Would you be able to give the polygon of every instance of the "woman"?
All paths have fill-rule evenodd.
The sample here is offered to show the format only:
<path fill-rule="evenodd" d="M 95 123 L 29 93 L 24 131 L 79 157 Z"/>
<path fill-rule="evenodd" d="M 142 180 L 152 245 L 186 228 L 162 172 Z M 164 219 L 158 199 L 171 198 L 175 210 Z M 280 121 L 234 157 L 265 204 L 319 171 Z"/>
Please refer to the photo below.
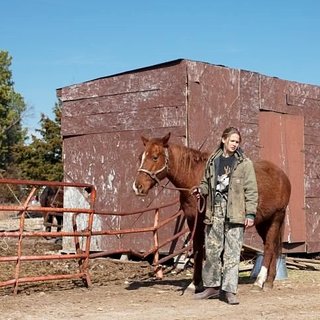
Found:
<path fill-rule="evenodd" d="M 205 225 L 205 243 L 206 259 L 204 263 L 202 274 L 205 291 L 195 294 L 195 299 L 200 299 L 219 298 L 229 304 L 240 304 L 236 295 L 238 286 L 239 266 L 241 250 L 244 236 L 244 228 L 253 227 L 258 201 L 258 195 L 256 177 L 252 162 L 247 158 L 239 147 L 241 140 L 240 132 L 235 127 L 229 127 L 223 131 L 220 145 L 216 152 L 211 155 L 207 162 L 203 178 L 198 188 L 193 189 L 193 193 L 199 198 L 202 194 L 206 199 L 206 209 L 204 221 Z"/>

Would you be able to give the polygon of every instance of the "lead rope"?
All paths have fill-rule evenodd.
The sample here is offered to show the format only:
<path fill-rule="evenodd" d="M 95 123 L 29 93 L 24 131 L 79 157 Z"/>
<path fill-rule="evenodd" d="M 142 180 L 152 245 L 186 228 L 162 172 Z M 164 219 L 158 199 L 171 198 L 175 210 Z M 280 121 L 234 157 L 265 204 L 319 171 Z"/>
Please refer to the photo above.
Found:
<path fill-rule="evenodd" d="M 199 198 L 194 195 L 191 193 L 194 188 L 197 188 L 195 187 L 190 188 L 174 187 L 169 187 L 160 183 L 159 179 L 156 177 L 153 179 L 158 183 L 159 187 L 164 188 L 162 189 L 174 190 L 183 191 L 187 191 L 196 198 L 197 202 L 197 208 L 198 212 L 203 212 L 203 211 L 205 207 L 205 198 L 200 192 L 200 196 Z"/>

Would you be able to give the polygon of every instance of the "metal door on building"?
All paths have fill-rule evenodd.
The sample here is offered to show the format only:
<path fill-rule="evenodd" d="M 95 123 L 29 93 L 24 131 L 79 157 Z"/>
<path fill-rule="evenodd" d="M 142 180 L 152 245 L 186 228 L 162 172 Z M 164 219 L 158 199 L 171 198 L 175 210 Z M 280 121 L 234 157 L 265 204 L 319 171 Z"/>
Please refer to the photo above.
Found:
<path fill-rule="evenodd" d="M 281 167 L 286 173 L 290 179 L 292 190 L 289 205 L 286 212 L 286 216 L 284 234 L 283 238 L 284 246 L 294 250 L 305 243 L 306 225 L 304 207 L 304 166 L 305 168 L 303 148 L 304 150 L 304 117 L 267 111 L 260 111 L 259 116 L 259 136 L 261 149 L 260 150 L 260 158 L 271 161 Z"/>

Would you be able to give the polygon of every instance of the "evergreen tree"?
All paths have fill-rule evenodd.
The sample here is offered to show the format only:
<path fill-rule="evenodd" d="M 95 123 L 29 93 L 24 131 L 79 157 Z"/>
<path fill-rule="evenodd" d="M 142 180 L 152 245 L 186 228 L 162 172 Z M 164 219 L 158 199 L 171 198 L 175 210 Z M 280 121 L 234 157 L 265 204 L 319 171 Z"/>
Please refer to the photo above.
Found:
<path fill-rule="evenodd" d="M 14 84 L 12 80 L 12 73 L 10 69 L 12 59 L 6 51 L 0 51 L 0 169 L 3 176 L 16 177 L 13 154 L 13 151 L 16 145 L 24 142 L 26 138 L 26 130 L 22 128 L 21 122 L 23 113 L 26 109 L 25 101 L 20 94 L 15 92 L 14 88 Z"/>
<path fill-rule="evenodd" d="M 56 104 L 53 110 L 55 117 L 54 121 L 42 113 L 40 122 L 41 128 L 36 130 L 42 138 L 40 138 L 34 135 L 31 136 L 32 142 L 28 145 L 20 145 L 16 150 L 15 159 L 20 172 L 21 178 L 34 180 L 57 181 L 62 181 L 63 177 L 62 150 L 62 139 L 60 131 L 61 129 L 61 110 L 58 104 Z"/>
<path fill-rule="evenodd" d="M 26 107 L 23 97 L 14 90 L 14 83 L 12 79 L 12 73 L 10 69 L 12 60 L 7 51 L 0 51 L 0 177 L 34 180 L 40 180 L 61 181 L 63 177 L 62 152 L 62 139 L 60 134 L 61 120 L 61 112 L 59 107 L 56 103 L 54 110 L 55 119 L 52 120 L 42 113 L 40 122 L 41 128 L 35 131 L 42 137 L 31 135 L 31 144 L 26 144 L 27 138 L 27 129 L 22 128 L 22 120 Z M 10 202 L 24 195 L 25 190 L 19 186 L 9 186 L 0 184 L 0 203 Z"/>

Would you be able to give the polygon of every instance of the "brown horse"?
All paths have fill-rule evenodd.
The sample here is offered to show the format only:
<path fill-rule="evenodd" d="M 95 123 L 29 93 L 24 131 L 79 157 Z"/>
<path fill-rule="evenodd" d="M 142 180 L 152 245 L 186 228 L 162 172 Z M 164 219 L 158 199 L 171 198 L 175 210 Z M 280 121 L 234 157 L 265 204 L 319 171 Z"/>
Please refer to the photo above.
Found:
<path fill-rule="evenodd" d="M 197 200 L 190 192 L 194 186 L 198 186 L 203 175 L 206 162 L 210 154 L 175 144 L 169 144 L 170 133 L 164 137 L 149 139 L 141 136 L 145 149 L 141 158 L 141 164 L 133 185 L 136 195 L 142 196 L 147 194 L 149 190 L 163 179 L 167 177 L 180 192 L 180 203 L 187 220 L 188 225 L 191 231 L 194 225 L 197 209 Z M 276 273 L 276 262 L 282 248 L 282 228 L 285 216 L 285 211 L 289 201 L 291 190 L 290 182 L 284 171 L 270 162 L 261 160 L 254 163 L 258 187 L 259 199 L 255 224 L 257 231 L 264 243 L 264 256 L 261 270 L 254 284 L 260 288 L 272 288 Z M 202 263 L 204 256 L 204 233 L 203 214 L 200 212 L 193 241 L 194 264 L 193 283 L 197 290 L 201 288 L 202 282 Z"/>
<path fill-rule="evenodd" d="M 60 187 L 50 186 L 46 186 L 42 192 L 40 196 L 40 203 L 42 207 L 62 208 L 63 206 L 63 189 Z M 44 221 L 45 229 L 47 232 L 51 232 L 51 228 L 53 224 L 53 220 L 55 216 L 57 223 L 57 232 L 61 231 L 63 223 L 63 215 L 59 213 L 55 212 L 47 212 L 44 217 Z"/>

